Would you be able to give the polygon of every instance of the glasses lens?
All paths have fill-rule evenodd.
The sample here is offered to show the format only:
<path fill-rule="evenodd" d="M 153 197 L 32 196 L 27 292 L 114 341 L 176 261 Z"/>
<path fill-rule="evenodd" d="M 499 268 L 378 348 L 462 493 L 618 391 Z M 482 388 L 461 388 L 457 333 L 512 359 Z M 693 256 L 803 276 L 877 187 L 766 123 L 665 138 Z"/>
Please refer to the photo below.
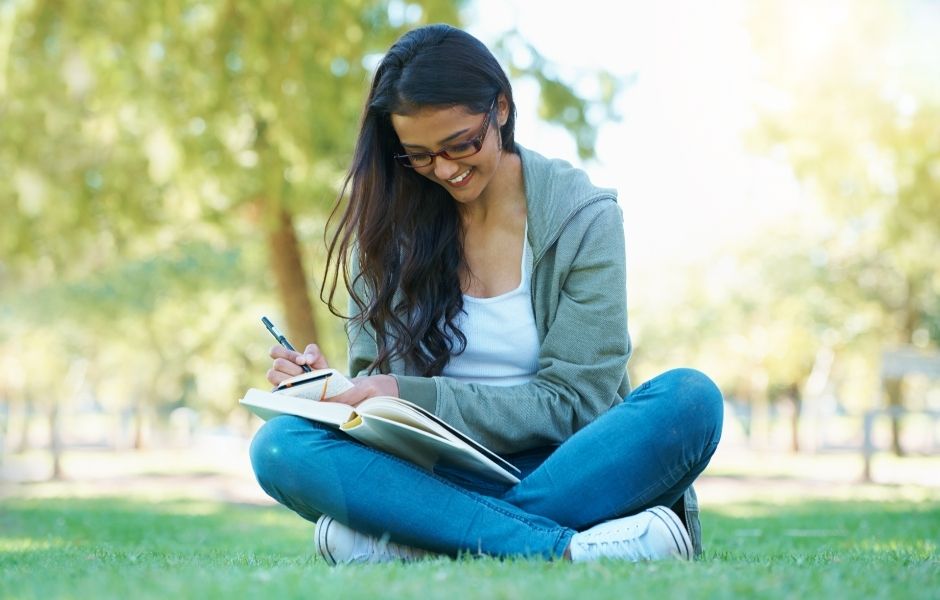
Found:
<path fill-rule="evenodd" d="M 444 149 L 446 156 L 452 159 L 457 159 L 469 157 L 479 152 L 482 147 L 482 139 L 478 138 L 467 142 L 466 142 L 448 146 Z"/>
<path fill-rule="evenodd" d="M 411 166 L 417 168 L 424 167 L 429 165 L 433 162 L 433 158 L 426 154 L 418 154 L 414 155 L 409 155 L 408 159 Z"/>
<path fill-rule="evenodd" d="M 405 154 L 403 155 L 396 155 L 395 158 L 404 166 L 414 168 L 418 168 L 428 166 L 434 160 L 429 156 L 425 154 L 421 154 L 411 155 Z"/>

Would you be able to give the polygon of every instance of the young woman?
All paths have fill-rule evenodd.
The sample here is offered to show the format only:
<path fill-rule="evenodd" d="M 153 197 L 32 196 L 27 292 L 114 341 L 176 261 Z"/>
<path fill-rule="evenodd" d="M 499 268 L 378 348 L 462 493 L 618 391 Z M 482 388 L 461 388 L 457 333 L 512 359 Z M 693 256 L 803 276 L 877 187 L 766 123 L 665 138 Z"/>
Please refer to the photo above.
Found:
<path fill-rule="evenodd" d="M 692 369 L 673 370 L 630 390 L 625 368 L 631 349 L 627 326 L 623 222 L 614 191 L 594 187 L 582 171 L 524 148 L 514 141 L 515 106 L 509 81 L 490 51 L 470 34 L 442 24 L 409 31 L 391 47 L 374 76 L 347 185 L 348 203 L 330 247 L 331 297 L 341 276 L 352 298 L 348 323 L 349 369 L 357 385 L 334 400 L 354 405 L 376 395 L 397 395 L 424 407 L 508 459 L 522 471 L 520 484 L 511 485 L 485 480 L 456 468 L 438 468 L 432 473 L 358 443 L 342 433 L 301 418 L 282 415 L 264 424 L 252 443 L 251 458 L 258 481 L 268 495 L 317 525 L 316 548 L 331 563 L 412 559 L 425 554 L 523 556 L 570 560 L 690 558 L 699 547 L 699 527 L 691 484 L 705 468 L 719 441 L 722 416 L 721 393 L 707 377 Z M 328 366 L 318 347 L 310 343 L 302 354 L 275 345 L 267 378 L 273 384 L 301 372 L 301 365 Z"/>

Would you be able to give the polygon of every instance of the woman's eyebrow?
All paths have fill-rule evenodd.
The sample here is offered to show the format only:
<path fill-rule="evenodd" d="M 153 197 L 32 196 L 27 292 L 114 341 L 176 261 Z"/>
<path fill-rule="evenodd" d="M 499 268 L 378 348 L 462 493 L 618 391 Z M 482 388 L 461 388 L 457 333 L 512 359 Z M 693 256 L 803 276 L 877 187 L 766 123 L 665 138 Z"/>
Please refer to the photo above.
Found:
<path fill-rule="evenodd" d="M 438 142 L 438 146 L 444 145 L 453 140 L 467 133 L 472 128 L 465 128 L 443 139 Z M 402 147 L 417 148 L 425 148 L 424 146 L 402 142 Z"/>

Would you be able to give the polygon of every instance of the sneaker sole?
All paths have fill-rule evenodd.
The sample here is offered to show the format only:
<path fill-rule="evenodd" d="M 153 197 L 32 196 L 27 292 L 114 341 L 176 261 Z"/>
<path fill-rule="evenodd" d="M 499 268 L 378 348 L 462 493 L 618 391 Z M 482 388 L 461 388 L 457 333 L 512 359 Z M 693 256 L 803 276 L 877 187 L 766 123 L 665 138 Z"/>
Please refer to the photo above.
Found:
<path fill-rule="evenodd" d="M 322 558 L 331 566 L 337 565 L 337 561 L 330 551 L 327 543 L 328 531 L 334 520 L 328 517 L 322 517 L 318 521 L 316 527 L 316 541 L 317 549 Z"/>
<path fill-rule="evenodd" d="M 672 536 L 676 547 L 679 551 L 678 557 L 684 560 L 691 560 L 692 556 L 692 545 L 689 536 L 677 515 L 671 511 L 660 506 L 656 506 L 647 510 L 660 520 L 667 528 Z"/>

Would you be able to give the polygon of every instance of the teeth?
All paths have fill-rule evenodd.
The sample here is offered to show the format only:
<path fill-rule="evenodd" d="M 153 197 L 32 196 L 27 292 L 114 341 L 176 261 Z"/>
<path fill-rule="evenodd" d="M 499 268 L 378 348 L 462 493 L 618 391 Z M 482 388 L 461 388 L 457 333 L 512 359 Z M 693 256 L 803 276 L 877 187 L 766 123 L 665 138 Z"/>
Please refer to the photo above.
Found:
<path fill-rule="evenodd" d="M 455 184 L 459 183 L 465 179 L 470 173 L 472 169 L 472 168 L 466 171 L 460 175 L 454 178 L 447 180 L 451 183 Z"/>

